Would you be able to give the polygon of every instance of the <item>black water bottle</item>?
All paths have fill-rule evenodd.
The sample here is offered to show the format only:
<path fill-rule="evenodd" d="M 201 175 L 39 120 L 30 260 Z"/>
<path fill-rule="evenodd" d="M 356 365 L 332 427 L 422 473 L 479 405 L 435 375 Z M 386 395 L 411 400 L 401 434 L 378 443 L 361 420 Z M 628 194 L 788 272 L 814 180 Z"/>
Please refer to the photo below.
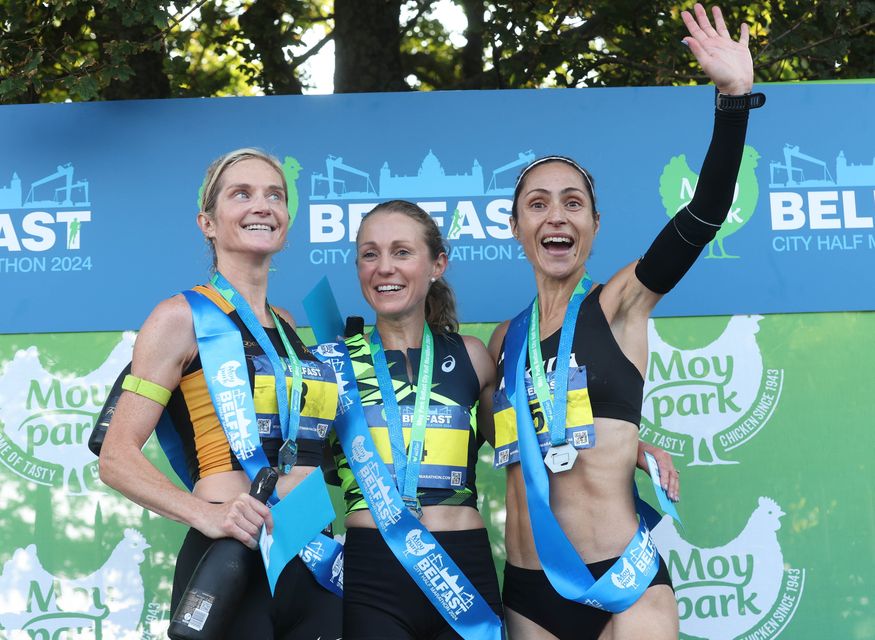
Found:
<path fill-rule="evenodd" d="M 252 564 L 257 558 L 257 554 L 236 539 L 222 538 L 213 542 L 198 564 L 174 613 L 169 626 L 168 635 L 172 640 L 212 640 L 224 637 L 229 621 L 236 612 L 238 603 L 247 584 Z M 251 486 L 250 495 L 265 503 L 273 491 L 278 479 L 277 470 L 265 466 L 260 470 Z"/>
<path fill-rule="evenodd" d="M 94 455 L 99 457 L 102 446 L 108 427 L 113 415 L 120 396 L 123 390 L 122 385 L 125 378 L 131 371 L 131 363 L 128 363 L 118 376 L 110 391 L 107 399 L 96 421 L 88 441 L 88 447 Z"/>

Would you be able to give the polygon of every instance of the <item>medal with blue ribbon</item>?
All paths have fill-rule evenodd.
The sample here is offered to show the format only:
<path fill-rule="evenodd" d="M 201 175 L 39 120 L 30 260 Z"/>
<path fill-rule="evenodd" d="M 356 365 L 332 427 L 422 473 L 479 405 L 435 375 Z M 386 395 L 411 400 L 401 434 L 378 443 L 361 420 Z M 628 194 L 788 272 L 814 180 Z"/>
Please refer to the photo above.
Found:
<path fill-rule="evenodd" d="M 419 518 L 423 517 L 417 494 L 417 488 L 424 447 L 427 419 L 429 408 L 434 357 L 434 348 L 433 337 L 428 325 L 424 324 L 413 415 L 410 432 L 409 447 L 405 446 L 401 415 L 381 338 L 375 326 L 371 336 L 371 354 L 385 412 L 396 482 L 398 489 L 407 508 Z"/>
<path fill-rule="evenodd" d="M 615 613 L 626 610 L 643 594 L 655 575 L 658 567 L 658 555 L 649 531 L 658 521 L 658 514 L 634 493 L 639 517 L 639 527 L 619 559 L 599 580 L 595 579 L 559 524 L 550 506 L 550 477 L 545 469 L 529 404 L 525 381 L 526 361 L 528 354 L 533 378 L 539 377 L 543 371 L 539 331 L 533 328 L 532 317 L 537 318 L 537 298 L 531 309 L 527 308 L 511 321 L 505 340 L 504 376 L 506 392 L 515 409 L 522 470 L 526 489 L 526 499 L 538 558 L 552 587 L 564 598 Z M 566 382 L 570 356 L 570 348 L 580 303 L 591 284 L 586 276 L 573 294 L 564 318 L 554 381 L 555 391 L 551 399 L 546 379 L 541 380 L 542 393 L 538 397 L 551 431 L 552 446 L 565 444 L 563 386 Z M 561 466 L 571 466 L 568 461 L 560 458 L 556 463 Z M 534 349 L 531 342 L 537 342 L 538 348 Z M 539 384 L 533 380 L 536 391 Z"/>
<path fill-rule="evenodd" d="M 544 458 L 544 463 L 554 473 L 564 472 L 572 468 L 578 454 L 576 448 L 568 443 L 566 432 L 567 402 L 568 394 L 568 375 L 575 323 L 581 305 L 592 285 L 592 279 L 585 273 L 574 291 L 568 304 L 562 326 L 554 374 L 552 392 L 548 383 L 540 347 L 539 301 L 537 295 L 531 306 L 527 343 L 533 387 L 550 433 L 551 446 Z"/>
<path fill-rule="evenodd" d="M 297 450 L 296 437 L 299 426 L 303 376 L 301 362 L 291 345 L 280 322 L 273 309 L 268 305 L 272 319 L 286 350 L 290 368 L 288 372 L 292 380 L 291 403 L 286 384 L 287 368 L 255 314 L 245 299 L 221 273 L 216 272 L 210 281 L 214 288 L 234 307 L 243 323 L 270 361 L 274 374 L 280 424 L 283 441 L 278 454 L 279 473 L 288 474 L 297 461 Z"/>

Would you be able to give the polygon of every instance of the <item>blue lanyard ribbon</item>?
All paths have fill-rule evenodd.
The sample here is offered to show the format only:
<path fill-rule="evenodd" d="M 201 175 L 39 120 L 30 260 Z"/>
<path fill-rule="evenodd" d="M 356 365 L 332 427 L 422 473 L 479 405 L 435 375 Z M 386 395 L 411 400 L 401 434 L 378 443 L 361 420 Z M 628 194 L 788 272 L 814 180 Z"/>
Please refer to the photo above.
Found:
<path fill-rule="evenodd" d="M 183 294 L 191 307 L 200 358 L 208 390 L 221 425 L 228 441 L 243 470 L 251 481 L 262 467 L 270 465 L 258 436 L 255 405 L 248 378 L 245 355 L 239 330 L 232 320 L 204 295 L 188 289 Z M 301 552 L 303 558 L 307 548 L 318 542 L 324 550 L 321 554 L 310 554 L 305 563 L 322 586 L 338 596 L 342 596 L 342 571 L 339 576 L 334 570 L 338 556 L 342 553 L 342 546 L 331 538 L 320 534 Z M 273 536 L 279 536 L 286 523 L 276 522 Z M 279 501 L 275 491 L 268 501 L 272 506 Z M 283 566 L 293 558 L 284 558 Z M 285 386 L 283 381 L 283 397 L 286 397 Z M 285 378 L 284 368 L 280 377 Z"/>
<path fill-rule="evenodd" d="M 550 507 L 549 478 L 538 443 L 525 384 L 526 344 L 529 335 L 530 309 L 526 309 L 512 320 L 507 332 L 505 346 L 504 378 L 507 394 L 514 406 L 517 419 L 521 463 L 526 489 L 526 497 L 536 549 L 541 564 L 551 584 L 561 596 L 567 599 L 615 613 L 623 611 L 633 604 L 643 594 L 655 575 L 658 567 L 658 556 L 648 526 L 655 526 L 654 517 L 658 522 L 658 516 L 652 508 L 636 498 L 636 503 L 639 509 L 639 527 L 619 559 L 599 580 L 595 580 L 588 568 L 562 529 Z M 558 372 L 554 380 L 560 379 Z"/>
<path fill-rule="evenodd" d="M 592 285 L 592 279 L 585 273 L 582 279 L 575 289 L 567 306 L 561 331 L 553 381 L 553 389 L 552 394 L 546 379 L 546 374 L 540 347 L 539 302 L 537 295 L 532 303 L 528 333 L 528 350 L 533 386 L 550 432 L 551 445 L 556 446 L 564 444 L 567 440 L 566 431 L 567 398 L 568 392 L 568 376 L 576 319 L 581 305 Z"/>
<path fill-rule="evenodd" d="M 371 354 L 384 408 L 389 436 L 396 483 L 406 506 L 420 517 L 422 513 L 417 496 L 419 473 L 424 450 L 426 423 L 430 399 L 434 356 L 433 337 L 428 325 L 424 323 L 414 410 L 412 418 L 409 448 L 405 446 L 401 415 L 381 338 L 375 326 L 371 336 Z"/>
<path fill-rule="evenodd" d="M 232 320 L 204 295 L 187 289 L 183 294 L 191 307 L 196 337 L 205 380 L 218 418 L 231 448 L 250 480 L 254 478 L 262 467 L 271 466 L 261 446 L 257 428 L 254 400 L 249 384 L 245 355 L 239 330 Z M 269 501 L 273 505 L 278 501 L 275 491 Z"/>
<path fill-rule="evenodd" d="M 502 640 L 503 634 L 501 622 L 472 584 L 433 536 L 405 506 L 391 475 L 381 459 L 373 442 L 365 416 L 347 347 L 342 342 L 326 353 L 340 352 L 340 356 L 324 356 L 317 350 L 317 358 L 332 365 L 344 390 L 335 424 L 335 430 L 379 531 L 392 552 L 429 601 L 459 635 L 469 640 Z"/>
<path fill-rule="evenodd" d="M 211 279 L 211 283 L 227 301 L 234 306 L 240 318 L 269 360 L 273 369 L 282 437 L 284 441 L 294 441 L 299 427 L 302 390 L 302 369 L 300 361 L 290 344 L 279 320 L 271 308 L 272 318 L 284 344 L 291 367 L 291 371 L 288 370 L 254 312 L 245 299 L 221 273 L 216 272 Z M 292 380 L 291 403 L 286 384 L 286 376 L 287 370 Z"/>

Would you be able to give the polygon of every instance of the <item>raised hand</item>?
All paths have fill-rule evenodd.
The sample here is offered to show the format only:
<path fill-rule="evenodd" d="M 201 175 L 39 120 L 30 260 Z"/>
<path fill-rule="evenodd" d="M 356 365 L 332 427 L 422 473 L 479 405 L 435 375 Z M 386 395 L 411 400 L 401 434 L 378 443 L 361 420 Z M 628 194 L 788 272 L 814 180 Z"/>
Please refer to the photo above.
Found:
<path fill-rule="evenodd" d="M 749 30 L 748 24 L 742 23 L 738 42 L 733 40 L 727 28 L 719 7 L 713 7 L 714 26 L 712 26 L 704 7 L 698 3 L 694 7 L 695 17 L 689 11 L 682 11 L 681 15 L 690 35 L 684 38 L 683 42 L 689 47 L 704 71 L 715 84 L 721 93 L 732 95 L 741 95 L 751 91 L 753 83 L 753 62 L 748 48 Z"/>

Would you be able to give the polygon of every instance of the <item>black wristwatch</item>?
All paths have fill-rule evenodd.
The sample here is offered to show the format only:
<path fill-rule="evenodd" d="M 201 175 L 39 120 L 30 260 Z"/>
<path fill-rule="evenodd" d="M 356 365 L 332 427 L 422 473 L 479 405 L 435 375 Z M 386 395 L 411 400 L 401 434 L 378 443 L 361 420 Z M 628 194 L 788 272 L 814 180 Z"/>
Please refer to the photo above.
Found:
<path fill-rule="evenodd" d="M 766 97 L 762 92 L 754 93 L 749 93 L 742 95 L 729 95 L 720 93 L 717 91 L 715 99 L 715 105 L 718 110 L 725 111 L 746 111 L 761 107 L 766 103 Z"/>

